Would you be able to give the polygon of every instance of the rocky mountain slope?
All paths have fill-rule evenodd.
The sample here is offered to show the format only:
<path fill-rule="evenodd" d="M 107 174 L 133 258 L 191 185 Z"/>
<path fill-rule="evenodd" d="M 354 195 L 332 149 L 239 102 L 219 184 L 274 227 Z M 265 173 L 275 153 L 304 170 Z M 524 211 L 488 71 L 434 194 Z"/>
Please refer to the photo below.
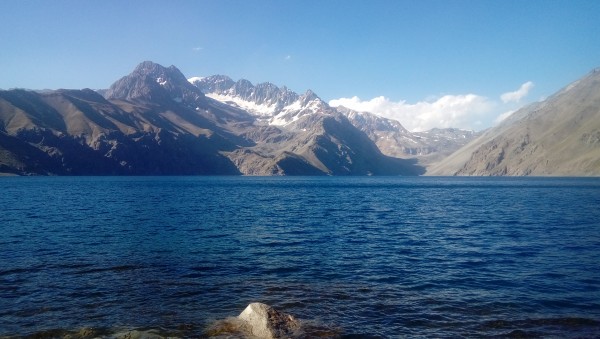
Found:
<path fill-rule="evenodd" d="M 428 170 L 429 175 L 486 175 L 589 176 L 600 176 L 600 69 L 596 69 L 583 78 L 573 83 L 542 102 L 535 103 L 514 113 L 501 124 L 491 129 L 437 165 Z"/>
<path fill-rule="evenodd" d="M 301 95 L 294 92 L 285 87 L 280 88 L 271 83 L 261 83 L 254 85 L 246 79 L 235 81 L 225 75 L 214 75 L 207 77 L 193 77 L 188 80 L 197 87 L 208 97 L 229 105 L 234 106 L 247 111 L 263 123 L 276 126 L 289 127 L 299 118 L 310 115 L 336 111 L 346 116 L 352 125 L 365 133 L 377 146 L 382 153 L 388 156 L 407 159 L 416 159 L 421 165 L 429 165 L 442 159 L 463 146 L 479 134 L 474 132 L 456 129 L 433 129 L 429 131 L 414 133 L 407 130 L 397 121 L 384 118 L 368 112 L 357 112 L 344 107 L 331 107 L 310 90 Z"/>
<path fill-rule="evenodd" d="M 422 132 L 411 132 L 405 129 L 398 121 L 384 118 L 368 112 L 359 112 L 348 109 L 344 107 L 337 107 L 337 110 L 346 115 L 353 125 L 367 134 L 372 141 L 376 143 L 381 152 L 387 155 L 400 158 L 415 159 L 423 166 L 429 166 L 440 161 L 469 142 L 479 135 L 479 133 L 472 131 L 453 128 L 436 128 Z"/>
<path fill-rule="evenodd" d="M 255 85 L 246 80 L 234 81 L 224 76 L 188 79 L 174 66 L 166 67 L 150 62 L 144 62 L 101 94 L 90 89 L 34 92 L 25 90 L 0 91 L 0 173 L 50 175 L 328 175 L 419 175 L 425 173 L 432 175 L 600 175 L 600 70 L 596 70 L 544 101 L 533 104 L 513 114 L 501 124 L 481 134 L 455 129 L 438 129 L 417 133 L 409 132 L 398 122 L 366 112 L 358 112 L 342 107 L 331 107 L 310 90 L 302 94 L 267 83 Z"/>
<path fill-rule="evenodd" d="M 365 133 L 356 128 L 346 116 L 329 107 L 310 91 L 301 96 L 279 88 L 276 103 L 248 92 L 248 84 L 241 83 L 235 88 L 236 94 L 249 96 L 258 107 L 277 105 L 278 114 L 274 116 L 261 115 L 252 110 L 208 97 L 197 87 L 192 85 L 175 66 L 166 68 L 151 62 L 143 62 L 132 73 L 115 82 L 103 95 L 88 89 L 47 91 L 43 93 L 21 90 L 0 91 L 0 172 L 22 174 L 65 175 L 155 175 L 238 174 L 261 175 L 416 175 L 424 173 L 424 168 L 411 159 L 399 159 L 383 155 Z M 300 112 L 293 105 L 301 106 Z"/>

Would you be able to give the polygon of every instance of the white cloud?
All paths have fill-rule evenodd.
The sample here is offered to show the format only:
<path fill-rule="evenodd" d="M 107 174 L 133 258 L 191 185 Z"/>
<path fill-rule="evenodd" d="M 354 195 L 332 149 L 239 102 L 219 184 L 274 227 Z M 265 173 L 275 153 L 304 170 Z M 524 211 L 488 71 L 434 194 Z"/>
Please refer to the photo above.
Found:
<path fill-rule="evenodd" d="M 500 96 L 501 100 L 505 103 L 514 102 L 518 102 L 528 94 L 531 89 L 534 85 L 533 82 L 529 81 L 523 84 L 522 84 L 518 90 L 511 92 L 507 92 L 505 93 Z"/>
<path fill-rule="evenodd" d="M 284 60 L 288 61 L 286 60 L 291 60 L 292 56 L 290 55 L 286 55 L 284 59 Z"/>
<path fill-rule="evenodd" d="M 191 49 L 195 52 L 198 52 L 204 49 L 201 47 L 194 47 Z"/>
<path fill-rule="evenodd" d="M 510 110 L 506 112 L 499 115 L 494 121 L 495 124 L 497 124 L 501 122 L 507 118 L 515 112 L 515 110 Z"/>
<path fill-rule="evenodd" d="M 381 116 L 399 121 L 408 129 L 412 131 L 424 131 L 435 127 L 442 128 L 447 128 L 451 127 L 475 130 L 487 127 L 488 120 L 493 120 L 493 110 L 496 104 L 485 97 L 473 94 L 464 95 L 446 95 L 439 98 L 426 101 L 422 101 L 412 104 L 401 101 L 395 102 L 382 96 L 365 101 L 357 97 L 336 99 L 329 102 L 330 106 L 344 106 L 353 110 L 370 112 Z"/>

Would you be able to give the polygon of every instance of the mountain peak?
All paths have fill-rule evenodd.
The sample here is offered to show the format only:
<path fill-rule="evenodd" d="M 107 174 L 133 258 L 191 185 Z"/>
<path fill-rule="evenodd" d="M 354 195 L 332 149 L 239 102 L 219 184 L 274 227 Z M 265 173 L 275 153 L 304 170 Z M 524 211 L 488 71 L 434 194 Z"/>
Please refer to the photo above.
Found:
<path fill-rule="evenodd" d="M 198 100 L 202 100 L 204 96 L 201 91 L 191 84 L 181 72 L 178 68 L 172 65 L 167 68 L 151 61 L 144 61 L 135 68 L 133 72 L 114 83 L 106 92 L 105 97 L 109 99 L 131 100 L 174 101 L 178 103 L 184 102 L 192 106 L 196 105 Z"/>
<path fill-rule="evenodd" d="M 234 82 L 231 78 L 221 75 L 215 75 L 207 77 L 196 77 L 187 79 L 208 96 L 216 100 L 242 108 L 266 121 L 270 124 L 279 125 L 286 125 L 297 120 L 302 116 L 318 112 L 326 112 L 331 108 L 324 102 L 311 90 L 307 90 L 304 94 L 300 95 L 284 86 L 279 87 L 272 83 L 268 82 L 259 83 L 255 85 L 248 80 L 242 79 Z"/>
<path fill-rule="evenodd" d="M 256 115 L 263 116 L 271 116 L 275 114 L 285 107 L 298 100 L 299 95 L 285 87 L 280 88 L 274 84 L 269 82 L 260 83 L 255 85 L 248 80 L 242 79 L 235 81 L 228 77 L 223 75 L 215 75 L 206 77 L 198 77 L 187 79 L 194 85 L 207 95 L 212 98 L 222 101 L 233 103 L 240 107 L 248 110 Z"/>
<path fill-rule="evenodd" d="M 165 69 L 162 65 L 155 63 L 151 61 L 144 61 L 142 62 L 136 66 L 133 72 L 141 73 L 145 73 L 153 71 L 159 69 Z"/>
<path fill-rule="evenodd" d="M 307 102 L 317 99 L 321 99 L 311 90 L 309 89 L 302 95 L 302 99 Z"/>

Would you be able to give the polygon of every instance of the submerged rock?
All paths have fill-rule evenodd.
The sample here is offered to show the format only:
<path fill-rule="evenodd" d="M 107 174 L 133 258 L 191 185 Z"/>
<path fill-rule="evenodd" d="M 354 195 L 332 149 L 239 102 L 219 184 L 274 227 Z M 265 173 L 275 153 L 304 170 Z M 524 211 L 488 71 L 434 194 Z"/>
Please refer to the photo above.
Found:
<path fill-rule="evenodd" d="M 243 337 L 249 337 L 265 339 L 286 338 L 297 337 L 300 330 L 300 322 L 291 315 L 281 312 L 266 304 L 256 302 L 249 304 L 246 308 L 238 317 L 234 317 L 219 321 L 209 328 L 205 334 L 209 336 L 236 335 Z"/>
<path fill-rule="evenodd" d="M 266 339 L 287 338 L 303 339 L 306 338 L 340 338 L 342 331 L 340 328 L 327 326 L 309 321 L 301 321 L 289 314 L 281 312 L 268 305 L 259 302 L 249 304 L 243 312 L 238 316 L 220 320 L 212 324 L 204 333 L 205 337 L 226 338 L 230 339 L 235 338 L 245 339 L 252 338 Z"/>
<path fill-rule="evenodd" d="M 175 338 L 177 337 L 166 336 L 162 334 L 157 330 L 150 329 L 152 330 L 129 330 L 117 333 L 112 336 L 113 338 L 120 339 L 158 339 Z"/>
<path fill-rule="evenodd" d="M 238 317 L 238 319 L 245 321 L 248 325 L 251 334 L 260 338 L 270 339 L 275 338 L 279 338 L 291 335 L 300 328 L 299 322 L 292 316 L 288 314 L 280 312 L 268 305 L 261 303 L 250 303 L 247 307 Z"/>

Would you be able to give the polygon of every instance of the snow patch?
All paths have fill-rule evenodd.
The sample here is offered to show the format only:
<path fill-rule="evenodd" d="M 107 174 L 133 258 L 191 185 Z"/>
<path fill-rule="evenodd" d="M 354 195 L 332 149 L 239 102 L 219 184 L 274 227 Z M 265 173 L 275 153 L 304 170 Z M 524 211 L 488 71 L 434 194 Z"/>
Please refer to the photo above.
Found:
<path fill-rule="evenodd" d="M 196 83 L 194 82 L 199 82 L 205 78 L 203 77 L 192 77 L 186 80 L 192 84 Z"/>
<path fill-rule="evenodd" d="M 280 126 L 284 126 L 289 124 L 299 119 L 298 115 L 294 116 L 290 119 L 288 112 L 281 112 L 271 119 L 269 122 L 270 125 Z"/>
<path fill-rule="evenodd" d="M 300 99 L 285 107 L 270 120 L 269 124 L 279 126 L 285 126 L 292 123 L 297 121 L 302 117 L 313 114 L 319 112 L 322 106 L 322 101 L 315 99 L 311 101 L 305 106 L 302 105 L 302 101 Z"/>
<path fill-rule="evenodd" d="M 324 105 L 323 101 L 317 98 L 303 103 L 302 97 L 282 108 L 276 99 L 271 99 L 264 103 L 258 105 L 257 102 L 245 100 L 234 94 L 230 93 L 206 93 L 205 95 L 210 98 L 229 105 L 236 106 L 246 111 L 271 125 L 281 126 L 285 126 L 295 122 L 302 117 L 320 112 L 324 109 Z"/>
<path fill-rule="evenodd" d="M 258 104 L 254 102 L 244 100 L 238 97 L 234 96 L 217 94 L 213 93 L 209 93 L 205 95 L 212 99 L 219 101 L 223 103 L 232 103 L 243 109 L 256 116 L 263 117 L 269 117 L 274 115 L 276 107 L 273 105 Z"/>
<path fill-rule="evenodd" d="M 163 77 L 158 77 L 157 79 L 156 77 L 156 82 L 162 86 L 164 86 L 168 83 L 166 79 L 161 78 Z"/>

